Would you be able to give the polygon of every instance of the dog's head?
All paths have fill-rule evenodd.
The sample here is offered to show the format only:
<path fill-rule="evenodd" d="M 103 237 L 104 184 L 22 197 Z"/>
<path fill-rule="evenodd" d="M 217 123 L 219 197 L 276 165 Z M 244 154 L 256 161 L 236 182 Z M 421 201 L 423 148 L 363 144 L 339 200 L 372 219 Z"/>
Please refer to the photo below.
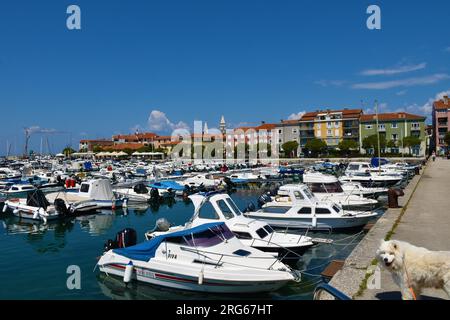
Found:
<path fill-rule="evenodd" d="M 377 252 L 377 258 L 382 265 L 388 269 L 395 270 L 400 269 L 403 263 L 403 256 L 401 248 L 401 243 L 392 239 L 391 241 L 382 241 L 380 246 Z"/>

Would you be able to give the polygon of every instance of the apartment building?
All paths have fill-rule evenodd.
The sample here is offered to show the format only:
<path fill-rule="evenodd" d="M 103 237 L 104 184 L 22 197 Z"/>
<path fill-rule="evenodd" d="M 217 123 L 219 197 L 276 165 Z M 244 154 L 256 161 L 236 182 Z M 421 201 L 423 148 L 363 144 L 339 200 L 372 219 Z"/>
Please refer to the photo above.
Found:
<path fill-rule="evenodd" d="M 444 96 L 443 99 L 434 102 L 432 110 L 432 122 L 433 130 L 431 142 L 431 148 L 439 154 L 443 154 L 447 151 L 448 147 L 445 143 L 444 138 L 446 134 L 450 131 L 449 125 L 450 111 L 450 102 L 448 96 Z"/>

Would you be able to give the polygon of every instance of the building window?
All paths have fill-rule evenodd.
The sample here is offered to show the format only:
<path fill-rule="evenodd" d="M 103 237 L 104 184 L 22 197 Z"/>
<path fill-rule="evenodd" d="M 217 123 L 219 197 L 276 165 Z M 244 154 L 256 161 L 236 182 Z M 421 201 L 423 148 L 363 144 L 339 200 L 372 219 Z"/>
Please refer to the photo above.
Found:
<path fill-rule="evenodd" d="M 327 130 L 327 135 L 330 136 L 332 135 L 332 130 Z"/>
<path fill-rule="evenodd" d="M 337 121 L 335 121 L 335 127 L 338 128 L 339 126 L 339 122 Z"/>
<path fill-rule="evenodd" d="M 398 128 L 398 124 L 399 123 L 395 122 L 391 124 L 391 128 L 394 128 L 392 129 Z"/>
<path fill-rule="evenodd" d="M 298 132 L 297 129 L 292 129 L 292 133 L 295 134 L 299 133 Z"/>
<path fill-rule="evenodd" d="M 374 127 L 371 125 L 366 125 L 365 128 L 367 129 L 371 129 Z"/>
<path fill-rule="evenodd" d="M 378 127 L 379 130 L 385 130 L 385 124 L 379 124 Z"/>
<path fill-rule="evenodd" d="M 398 134 L 392 134 L 392 140 L 397 141 L 398 139 Z"/>
<path fill-rule="evenodd" d="M 282 129 L 279 129 L 278 132 L 280 134 L 282 134 Z"/>
<path fill-rule="evenodd" d="M 418 123 L 413 123 L 412 122 L 411 127 L 413 130 L 417 130 L 420 129 L 420 124 Z"/>

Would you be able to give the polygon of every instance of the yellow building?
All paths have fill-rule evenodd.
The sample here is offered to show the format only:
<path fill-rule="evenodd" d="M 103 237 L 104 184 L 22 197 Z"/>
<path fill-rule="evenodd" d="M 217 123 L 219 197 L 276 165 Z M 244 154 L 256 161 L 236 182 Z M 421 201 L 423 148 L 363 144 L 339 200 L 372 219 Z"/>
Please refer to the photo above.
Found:
<path fill-rule="evenodd" d="M 299 122 L 307 129 L 303 130 L 300 130 L 301 145 L 306 144 L 307 140 L 312 138 L 312 132 L 308 134 L 307 130 L 311 131 L 312 126 L 314 130 L 314 137 L 325 141 L 329 147 L 335 147 L 344 139 L 352 139 L 358 142 L 359 132 L 359 119 L 362 113 L 362 109 L 345 109 L 341 110 L 328 110 L 305 113 Z M 309 126 L 305 126 L 308 124 L 309 122 Z"/>

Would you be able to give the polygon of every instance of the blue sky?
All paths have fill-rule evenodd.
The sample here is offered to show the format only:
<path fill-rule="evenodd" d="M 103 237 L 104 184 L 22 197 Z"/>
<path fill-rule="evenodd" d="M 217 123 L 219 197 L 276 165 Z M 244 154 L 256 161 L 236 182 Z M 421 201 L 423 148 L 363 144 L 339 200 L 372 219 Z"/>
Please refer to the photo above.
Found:
<path fill-rule="evenodd" d="M 381 112 L 402 110 L 427 115 L 431 101 L 440 93 L 450 90 L 450 29 L 447 24 L 450 4 L 447 0 L 421 1 L 371 1 L 351 0 L 341 1 L 183 0 L 70 0 L 22 1 L 2 1 L 0 8 L 0 155 L 5 153 L 7 140 L 13 144 L 12 151 L 21 152 L 23 147 L 23 127 L 33 127 L 32 148 L 39 152 L 41 137 L 48 138 L 52 151 L 57 152 L 69 142 L 76 147 L 80 138 L 110 137 L 113 133 L 128 133 L 138 126 L 141 130 L 160 129 L 163 134 L 184 123 L 192 127 L 194 120 L 207 121 L 210 128 L 216 126 L 222 113 L 230 125 L 278 121 L 302 112 L 321 108 L 362 107 L 369 112 L 375 99 L 380 100 Z M 382 30 L 368 30 L 366 26 L 366 8 L 374 3 L 381 7 Z M 66 27 L 66 9 L 71 3 L 81 7 L 81 30 L 70 31 Z"/>

